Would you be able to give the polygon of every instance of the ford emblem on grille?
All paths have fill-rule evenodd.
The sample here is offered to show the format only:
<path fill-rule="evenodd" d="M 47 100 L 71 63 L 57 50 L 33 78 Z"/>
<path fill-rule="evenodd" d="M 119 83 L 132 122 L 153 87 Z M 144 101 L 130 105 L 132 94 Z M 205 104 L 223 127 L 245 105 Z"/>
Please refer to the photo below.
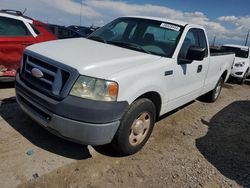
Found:
<path fill-rule="evenodd" d="M 31 71 L 32 75 L 33 76 L 37 78 L 42 78 L 43 76 L 43 72 L 37 68 L 33 68 Z"/>

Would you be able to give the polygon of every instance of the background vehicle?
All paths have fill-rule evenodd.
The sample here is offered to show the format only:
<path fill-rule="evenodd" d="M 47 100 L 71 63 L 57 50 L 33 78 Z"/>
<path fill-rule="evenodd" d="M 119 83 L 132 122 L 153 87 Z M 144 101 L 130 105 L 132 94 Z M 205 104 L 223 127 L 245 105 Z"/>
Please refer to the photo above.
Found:
<path fill-rule="evenodd" d="M 73 38 L 85 37 L 85 35 L 83 35 L 78 32 L 76 32 L 76 31 L 64 26 L 52 24 L 48 24 L 48 28 L 58 39 L 62 39 Z"/>
<path fill-rule="evenodd" d="M 82 26 L 70 25 L 72 26 L 68 26 L 68 28 L 75 31 L 84 37 L 86 37 L 90 35 L 92 33 L 98 29 L 100 28 L 98 27 L 93 26 L 89 27 L 86 27 Z"/>
<path fill-rule="evenodd" d="M 206 32 L 202 26 L 164 19 L 141 17 L 126 17 L 117 19 L 96 31 L 87 38 L 81 38 L 65 40 L 61 40 L 29 46 L 25 51 L 21 69 L 16 78 L 16 94 L 19 105 L 27 114 L 49 131 L 66 139 L 84 144 L 99 145 L 110 143 L 122 155 L 132 154 L 140 150 L 147 141 L 153 129 L 155 121 L 158 117 L 191 101 L 203 95 L 205 99 L 211 102 L 215 101 L 219 96 L 223 83 L 228 79 L 235 56 L 234 54 L 226 53 L 222 55 L 210 53 Z"/>
<path fill-rule="evenodd" d="M 54 35 L 46 29 L 46 24 L 41 22 L 25 16 L 19 11 L 7 10 L 1 10 L 0 13 L 0 81 L 12 81 L 15 79 L 16 71 L 19 67 L 19 66 L 24 48 L 32 44 L 57 39 Z"/>
<path fill-rule="evenodd" d="M 64 26 L 52 24 L 48 24 L 48 29 L 59 39 L 63 39 L 74 38 L 87 37 L 97 29 L 90 27 L 78 26 L 74 25 L 66 27 Z"/>
<path fill-rule="evenodd" d="M 244 46 L 227 44 L 228 45 L 223 45 L 221 49 L 224 52 L 230 52 L 235 53 L 236 58 L 235 59 L 234 64 L 232 68 L 231 75 L 234 79 L 236 79 L 242 84 L 244 84 L 246 80 L 246 79 L 250 74 L 250 51 L 248 46 Z"/>

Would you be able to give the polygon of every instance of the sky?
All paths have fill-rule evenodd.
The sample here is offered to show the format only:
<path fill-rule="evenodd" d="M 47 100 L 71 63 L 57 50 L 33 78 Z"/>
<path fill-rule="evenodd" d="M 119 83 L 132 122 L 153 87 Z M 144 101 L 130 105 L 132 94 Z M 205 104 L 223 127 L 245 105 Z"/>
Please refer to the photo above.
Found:
<path fill-rule="evenodd" d="M 27 10 L 25 14 L 39 20 L 50 23 L 68 26 L 69 25 L 81 25 L 90 26 L 92 25 L 101 26 L 120 16 L 131 16 L 131 15 L 164 17 L 171 19 L 175 19 L 197 24 L 203 25 L 206 29 L 209 37 L 209 41 L 212 41 L 216 35 L 216 44 L 232 43 L 242 45 L 245 43 L 246 36 L 250 28 L 250 7 L 249 0 L 210 0 L 206 1 L 202 0 L 0 0 L 0 9 L 12 9 L 23 10 L 27 7 Z M 248 44 L 250 46 L 250 38 Z"/>

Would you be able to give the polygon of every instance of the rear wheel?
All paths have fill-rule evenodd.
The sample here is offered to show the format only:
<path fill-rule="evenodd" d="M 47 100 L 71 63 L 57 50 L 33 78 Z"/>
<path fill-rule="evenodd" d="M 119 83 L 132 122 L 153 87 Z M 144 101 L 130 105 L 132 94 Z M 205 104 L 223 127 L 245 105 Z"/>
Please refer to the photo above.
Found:
<path fill-rule="evenodd" d="M 220 78 L 216 85 L 214 89 L 206 94 L 205 95 L 203 98 L 207 101 L 210 102 L 215 102 L 218 98 L 221 92 L 222 87 L 223 83 L 223 79 L 221 78 Z"/>
<path fill-rule="evenodd" d="M 120 126 L 112 142 L 112 145 L 117 152 L 124 156 L 133 154 L 140 150 L 145 144 L 149 138 L 152 132 L 155 121 L 155 117 L 156 113 L 155 106 L 149 99 L 143 98 L 144 99 L 139 99 L 135 101 L 135 102 L 131 104 L 128 110 L 124 115 L 121 121 Z"/>

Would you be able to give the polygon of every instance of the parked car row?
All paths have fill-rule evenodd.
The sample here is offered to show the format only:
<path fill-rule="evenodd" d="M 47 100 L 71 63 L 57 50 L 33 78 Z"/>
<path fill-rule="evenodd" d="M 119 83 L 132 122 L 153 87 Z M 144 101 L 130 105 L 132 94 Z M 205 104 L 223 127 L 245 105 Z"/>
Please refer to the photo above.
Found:
<path fill-rule="evenodd" d="M 58 39 L 75 38 L 83 37 L 87 37 L 96 30 L 98 29 L 98 27 L 94 27 L 74 26 L 68 26 L 68 27 L 52 24 L 48 24 L 48 28 Z"/>
<path fill-rule="evenodd" d="M 22 14 L 22 12 L 14 10 L 0 10 L 0 82 L 13 81 L 15 80 L 16 72 L 19 67 L 20 62 L 22 57 L 23 51 L 27 46 L 38 43 L 52 40 L 61 39 L 71 38 L 86 37 L 98 28 L 92 27 L 89 28 L 85 27 L 81 27 L 76 31 L 70 27 L 48 24 L 33 19 Z"/>
<path fill-rule="evenodd" d="M 21 12 L 17 11 L 9 10 L 1 10 L 0 13 L 0 81 L 12 81 L 15 79 L 16 71 L 19 67 L 23 52 L 24 49 L 28 46 L 36 43 L 48 41 L 56 39 L 56 36 L 49 31 L 46 24 L 28 17 L 24 16 Z"/>
<path fill-rule="evenodd" d="M 88 36 L 95 31 L 101 27 L 92 26 L 90 27 L 86 27 L 82 26 L 70 25 L 72 26 L 68 26 L 67 28 L 73 30 L 81 35 L 81 36 L 86 37 Z"/>

